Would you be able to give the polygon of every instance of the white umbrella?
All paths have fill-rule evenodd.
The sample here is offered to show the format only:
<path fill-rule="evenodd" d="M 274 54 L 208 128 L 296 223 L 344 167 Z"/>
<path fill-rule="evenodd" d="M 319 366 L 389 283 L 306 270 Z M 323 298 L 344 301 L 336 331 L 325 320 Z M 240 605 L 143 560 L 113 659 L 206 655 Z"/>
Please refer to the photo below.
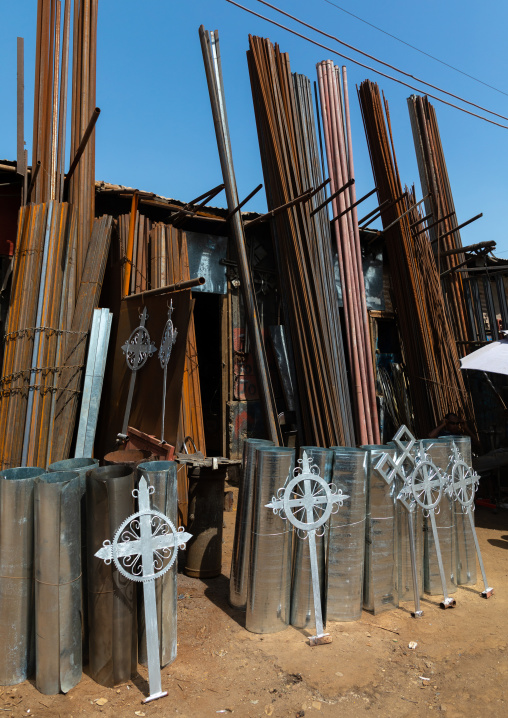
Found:
<path fill-rule="evenodd" d="M 461 369 L 471 369 L 508 375 L 508 337 L 506 336 L 499 341 L 491 342 L 461 359 Z M 507 336 L 508 331 L 501 332 Z"/>

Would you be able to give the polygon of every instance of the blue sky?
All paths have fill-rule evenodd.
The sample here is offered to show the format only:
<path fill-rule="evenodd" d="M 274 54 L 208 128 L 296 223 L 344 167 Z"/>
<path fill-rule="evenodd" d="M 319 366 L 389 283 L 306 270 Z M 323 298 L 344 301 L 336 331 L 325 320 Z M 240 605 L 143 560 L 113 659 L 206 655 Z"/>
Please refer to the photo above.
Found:
<path fill-rule="evenodd" d="M 150 0 L 99 0 L 97 102 L 102 111 L 97 126 L 96 153 L 96 178 L 187 201 L 222 182 L 198 33 L 199 26 L 219 31 L 228 115 L 240 198 L 263 181 L 246 58 L 249 33 L 269 38 L 289 53 L 292 69 L 316 80 L 316 63 L 329 58 L 348 67 L 358 197 L 374 187 L 355 86 L 367 78 L 379 83 L 390 104 L 396 150 L 402 182 L 416 185 L 419 198 L 421 193 L 406 101 L 411 91 L 250 15 L 222 0 Z M 277 0 L 277 6 L 404 70 L 508 117 L 506 30 L 508 23 L 508 2 L 498 0 L 484 5 L 467 0 L 461 3 L 431 0 L 414 5 L 401 0 L 333 0 L 337 5 L 502 91 L 498 92 L 468 78 L 406 46 L 345 13 L 323 0 Z M 462 231 L 463 244 L 493 239 L 498 242 L 497 254 L 508 259 L 508 233 L 506 229 L 507 155 L 508 130 L 493 126 L 434 101 L 459 223 L 483 211 L 484 217 Z M 25 37 L 25 131 L 30 162 L 36 14 L 37 0 L 0 0 L 0 52 L 2 111 L 0 115 L 0 159 L 16 159 L 16 36 Z M 320 37 L 253 0 L 242 0 L 242 4 L 334 47 L 334 43 Z M 265 211 L 264 189 L 245 208 Z M 223 193 L 212 204 L 226 206 Z M 365 203 L 365 213 L 375 206 L 375 199 Z M 336 45 L 337 49 L 362 60 L 358 55 Z"/>

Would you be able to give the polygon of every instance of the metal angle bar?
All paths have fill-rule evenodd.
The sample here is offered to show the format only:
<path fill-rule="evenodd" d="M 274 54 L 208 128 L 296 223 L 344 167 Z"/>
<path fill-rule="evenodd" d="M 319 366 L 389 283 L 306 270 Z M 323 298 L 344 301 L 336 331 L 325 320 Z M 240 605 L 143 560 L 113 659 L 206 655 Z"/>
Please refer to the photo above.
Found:
<path fill-rule="evenodd" d="M 423 228 L 414 233 L 416 235 L 415 236 L 424 232 L 431 229 L 447 219 L 448 219 L 455 215 L 455 211 L 450 212 L 450 213 Z"/>
<path fill-rule="evenodd" d="M 355 180 L 352 178 L 345 184 L 341 187 L 321 204 L 310 213 L 311 217 L 324 207 L 330 202 L 338 196 L 345 191 L 355 183 Z"/>
<path fill-rule="evenodd" d="M 245 229 L 249 228 L 258 223 L 266 219 L 274 217 L 277 214 L 285 210 L 290 208 L 296 204 L 306 201 L 311 197 L 314 192 L 313 187 L 302 194 L 290 201 L 250 221 L 245 223 Z"/>
<path fill-rule="evenodd" d="M 100 108 L 96 107 L 93 112 L 76 153 L 65 178 L 65 182 L 67 187 L 72 176 L 87 145 L 88 141 L 97 121 L 101 111 Z"/>
<path fill-rule="evenodd" d="M 172 284 L 138 293 L 132 294 L 122 297 L 122 300 L 140 299 L 146 296 L 156 295 L 180 291 L 202 285 L 206 283 L 206 277 L 198 277 L 191 279 L 182 281 Z"/>
<path fill-rule="evenodd" d="M 91 390 L 96 363 L 99 361 L 98 346 L 100 327 L 102 320 L 102 310 L 96 309 L 94 312 L 89 343 L 87 363 L 85 373 L 85 379 L 83 388 L 79 423 L 74 457 L 79 458 L 86 456 L 84 452 L 84 442 L 90 407 L 91 394 Z"/>
<path fill-rule="evenodd" d="M 103 309 L 103 317 L 99 334 L 98 351 L 100 359 L 98 365 L 96 361 L 94 376 L 92 382 L 90 409 L 85 433 L 84 452 L 85 457 L 92 456 L 98 418 L 101 397 L 109 344 L 112 320 L 112 313 L 107 309 Z"/>
<path fill-rule="evenodd" d="M 364 201 L 377 191 L 377 188 L 374 189 L 356 201 L 332 219 L 331 222 L 333 222 L 345 215 L 358 205 Z"/>
<path fill-rule="evenodd" d="M 440 256 L 443 257 L 469 252 L 472 252 L 485 249 L 492 250 L 496 247 L 496 242 L 492 240 L 488 241 L 480 242 L 479 243 L 468 245 L 464 247 L 455 248 L 440 252 Z"/>
<path fill-rule="evenodd" d="M 243 200 L 226 216 L 226 220 L 228 220 L 237 212 L 254 196 L 260 191 L 264 184 L 259 184 L 250 194 L 246 196 L 244 200 Z"/>
<path fill-rule="evenodd" d="M 32 168 L 31 173 L 31 178 L 26 195 L 26 200 L 25 204 L 28 204 L 29 198 L 30 200 L 32 190 L 35 185 L 40 169 L 41 165 L 41 161 L 39 159 L 36 164 L 35 169 Z"/>
<path fill-rule="evenodd" d="M 483 213 L 481 213 L 452 229 L 432 241 L 433 244 L 440 241 L 445 238 L 480 218 L 483 217 Z"/>

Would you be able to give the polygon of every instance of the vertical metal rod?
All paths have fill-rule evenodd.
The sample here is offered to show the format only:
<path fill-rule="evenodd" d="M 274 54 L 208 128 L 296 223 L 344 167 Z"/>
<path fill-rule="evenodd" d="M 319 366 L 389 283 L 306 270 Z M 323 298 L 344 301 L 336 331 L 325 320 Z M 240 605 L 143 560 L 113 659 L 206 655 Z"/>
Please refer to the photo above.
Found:
<path fill-rule="evenodd" d="M 429 512 L 431 521 L 432 528 L 438 563 L 439 570 L 441 579 L 444 599 L 445 603 L 449 601 L 449 595 L 448 597 L 446 578 L 443 564 L 437 527 L 434 510 L 432 508 Z"/>
<path fill-rule="evenodd" d="M 25 204 L 26 198 L 26 174 L 27 170 L 24 146 L 24 38 L 18 37 L 17 40 L 17 174 L 23 176 L 24 180 L 21 204 Z"/>
<path fill-rule="evenodd" d="M 470 507 L 467 512 L 469 519 L 472 532 L 476 550 L 484 584 L 485 592 L 493 590 L 489 588 L 485 571 L 478 540 L 474 521 Z"/>
<path fill-rule="evenodd" d="M 324 631 L 322 615 L 321 599 L 319 581 L 319 573 L 317 561 L 317 554 L 315 530 L 311 530 L 308 534 L 311 571 L 315 614 L 316 632 L 316 636 L 322 636 Z"/>
<path fill-rule="evenodd" d="M 254 288 L 247 256 L 244 229 L 240 213 L 236 212 L 231 219 L 231 230 L 236 248 L 249 334 L 252 344 L 252 349 L 268 437 L 277 445 L 282 444 L 281 432 L 276 417 L 275 403 L 262 339 Z M 239 203 L 228 127 L 217 31 L 208 33 L 202 25 L 199 29 L 201 43 L 219 154 L 227 198 L 228 211 L 231 213 Z"/>
<path fill-rule="evenodd" d="M 137 213 L 139 197 L 138 193 L 134 192 L 132 199 L 130 217 L 128 241 L 126 251 L 126 259 L 123 283 L 123 290 L 122 295 L 126 297 L 129 293 L 133 250 L 134 240 L 134 236 Z"/>
<path fill-rule="evenodd" d="M 424 614 L 420 607 L 420 600 L 417 568 L 416 561 L 416 552 L 414 531 L 413 510 L 408 510 L 407 514 L 408 520 L 409 542 L 413 585 L 415 609 L 414 613 L 414 617 L 420 617 Z"/>

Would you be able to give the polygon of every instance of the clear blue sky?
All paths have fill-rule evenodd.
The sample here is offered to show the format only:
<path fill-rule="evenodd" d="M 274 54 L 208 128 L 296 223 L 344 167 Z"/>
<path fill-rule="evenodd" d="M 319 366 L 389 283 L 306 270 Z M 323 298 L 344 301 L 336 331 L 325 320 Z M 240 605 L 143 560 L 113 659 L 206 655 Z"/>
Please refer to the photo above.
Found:
<path fill-rule="evenodd" d="M 96 156 L 96 178 L 187 201 L 222 182 L 198 33 L 200 24 L 219 33 L 230 128 L 240 198 L 263 181 L 246 59 L 249 33 L 269 38 L 289 53 L 292 70 L 316 79 L 315 63 L 330 58 L 347 65 L 352 105 L 353 137 L 358 197 L 374 187 L 355 86 L 366 78 L 379 82 L 389 102 L 402 183 L 415 183 L 420 198 L 421 193 L 406 101 L 411 91 L 250 15 L 222 0 L 99 0 L 97 102 L 102 111 L 97 127 Z M 460 3 L 443 0 L 415 3 L 399 0 L 333 0 L 337 5 L 508 94 L 506 39 L 508 4 L 503 0 L 483 4 L 467 0 Z M 498 242 L 497 254 L 508 259 L 508 236 L 505 210 L 508 182 L 507 159 L 508 130 L 493 126 L 433 101 L 435 105 L 459 223 L 482 211 L 485 216 L 462 232 L 463 244 L 493 239 Z M 325 0 L 278 0 L 277 6 L 400 68 L 508 117 L 508 95 L 494 91 L 438 63 L 335 8 Z M 0 0 L 0 53 L 2 110 L 0 114 L 0 159 L 16 159 L 16 36 L 25 37 L 25 75 L 26 137 L 30 162 L 36 14 L 37 0 Z M 252 0 L 243 0 L 242 4 L 303 32 L 330 46 L 335 45 Z M 266 207 L 263 189 L 245 208 L 263 212 Z M 223 193 L 212 204 L 226 206 Z M 365 213 L 376 203 L 365 203 Z"/>

